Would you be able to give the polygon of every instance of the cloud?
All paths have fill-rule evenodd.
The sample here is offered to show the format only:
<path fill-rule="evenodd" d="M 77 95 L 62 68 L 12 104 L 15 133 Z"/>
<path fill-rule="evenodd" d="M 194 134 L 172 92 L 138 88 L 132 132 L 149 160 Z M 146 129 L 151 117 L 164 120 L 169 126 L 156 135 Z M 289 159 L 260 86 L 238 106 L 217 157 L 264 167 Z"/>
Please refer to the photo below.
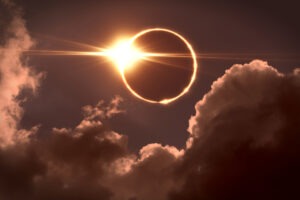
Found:
<path fill-rule="evenodd" d="M 132 198 L 141 199 L 166 199 L 169 190 L 174 187 L 173 172 L 171 169 L 178 159 L 183 156 L 183 152 L 172 146 L 163 146 L 159 144 L 150 144 L 142 148 L 139 154 L 137 155 L 129 151 L 127 145 L 127 137 L 107 129 L 101 121 L 85 116 L 83 120 L 74 128 L 54 128 L 52 134 L 42 137 L 37 134 L 32 136 L 28 142 L 15 145 L 0 149 L 0 187 L 0 198 L 16 200 L 21 199 L 28 199 L 32 200 L 39 199 L 83 199 L 87 200 L 102 199 L 128 199 Z M 152 191 L 160 191 L 155 193 Z"/>
<path fill-rule="evenodd" d="M 112 169 L 119 169 L 114 172 L 122 171 L 118 168 L 128 169 L 122 173 L 115 176 L 110 176 L 106 183 L 108 187 L 114 194 L 112 199 L 117 200 L 134 199 L 153 200 L 151 199 L 162 200 L 167 199 L 168 193 L 174 188 L 178 187 L 179 182 L 174 179 L 174 171 L 177 161 L 184 155 L 184 151 L 171 146 L 163 146 L 160 144 L 155 143 L 153 144 L 149 144 L 140 149 L 139 156 L 133 156 L 122 162 L 117 161 L 116 165 L 117 167 Z"/>
<path fill-rule="evenodd" d="M 111 163 L 117 159 L 128 155 L 127 144 L 127 137 L 106 129 L 100 121 L 84 119 L 80 124 L 73 129 L 59 128 L 54 128 L 51 135 L 40 137 L 36 135 L 31 138 L 29 142 L 16 145 L 1 149 L 0 154 L 0 186 L 1 184 L 0 195 L 0 199 L 29 199 L 33 200 L 38 199 L 85 199 L 89 200 L 100 199 L 108 199 L 113 194 L 102 185 L 102 178 L 108 170 Z"/>
<path fill-rule="evenodd" d="M 17 141 L 23 140 L 33 131 L 18 130 L 18 123 L 23 114 L 23 110 L 20 105 L 23 100 L 18 98 L 22 90 L 27 89 L 34 90 L 38 87 L 40 75 L 35 74 L 31 69 L 24 64 L 24 59 L 22 56 L 22 51 L 27 50 L 33 45 L 33 42 L 28 34 L 24 24 L 24 21 L 21 17 L 19 10 L 15 8 L 14 4 L 9 1 L 3 1 L 12 14 L 12 18 L 11 22 L 6 29 L 6 33 L 3 33 L 3 37 L 8 37 L 0 48 L 0 124 L 0 128 L 1 132 L 0 137 L 0 146 L 5 146 L 10 145 Z M 36 126 L 35 128 L 32 130 L 36 130 Z"/>
<path fill-rule="evenodd" d="M 299 170 L 300 164 L 300 148 L 299 144 L 300 138 L 300 94 L 299 69 L 292 74 L 286 75 L 280 73 L 263 61 L 255 60 L 248 64 L 232 66 L 223 76 L 213 83 L 211 90 L 196 106 L 196 115 L 191 118 L 189 130 L 191 134 L 188 144 L 189 149 L 185 153 L 181 166 L 177 169 L 177 175 L 185 180 L 183 186 L 178 190 L 174 190 L 170 195 L 170 199 L 174 200 L 181 199 L 274 199 L 300 198 L 297 187 L 300 176 Z"/>
<path fill-rule="evenodd" d="M 99 101 L 96 106 L 94 106 L 88 105 L 83 107 L 83 113 L 85 117 L 85 119 L 89 120 L 94 119 L 108 119 L 114 116 L 115 115 L 122 113 L 125 113 L 125 110 L 120 109 L 120 104 L 124 101 L 122 97 L 117 95 L 110 101 L 111 102 L 107 105 L 104 104 L 106 103 L 102 100 Z"/>
<path fill-rule="evenodd" d="M 46 141 L 52 141 L 50 146 L 43 144 L 42 147 L 45 151 L 56 152 L 53 157 L 48 157 L 44 160 L 52 163 L 56 170 L 51 175 L 60 177 L 64 181 L 69 180 L 62 174 L 57 175 L 57 170 L 64 169 L 66 165 L 69 168 L 63 172 L 68 171 L 69 176 L 83 184 L 82 177 L 82 172 L 77 171 L 78 169 L 88 173 L 87 180 L 91 181 L 94 179 L 98 181 L 94 183 L 98 187 L 102 187 L 111 193 L 110 198 L 116 200 L 138 199 L 149 200 L 153 199 L 162 200 L 167 198 L 168 194 L 171 189 L 176 187 L 173 177 L 173 172 L 174 166 L 178 159 L 184 155 L 184 151 L 172 146 L 163 146 L 157 143 L 145 145 L 138 154 L 129 151 L 127 145 L 127 137 L 110 130 L 107 130 L 99 118 L 102 118 L 103 114 L 94 114 L 97 113 L 105 113 L 115 109 L 119 103 L 114 103 L 117 101 L 115 97 L 106 106 L 99 106 L 99 102 L 96 106 L 86 105 L 83 110 L 96 111 L 94 112 L 84 112 L 84 118 L 79 125 L 72 129 L 60 128 L 62 129 L 54 128 L 53 133 Z M 90 151 L 91 147 L 95 148 L 95 151 Z M 100 105 L 106 105 L 103 100 Z M 60 162 L 64 163 L 62 168 Z M 55 139 L 57 136 L 60 140 Z M 117 99 L 122 99 L 118 96 Z M 124 110 L 119 108 L 117 110 Z M 57 152 L 60 148 L 62 150 Z"/>

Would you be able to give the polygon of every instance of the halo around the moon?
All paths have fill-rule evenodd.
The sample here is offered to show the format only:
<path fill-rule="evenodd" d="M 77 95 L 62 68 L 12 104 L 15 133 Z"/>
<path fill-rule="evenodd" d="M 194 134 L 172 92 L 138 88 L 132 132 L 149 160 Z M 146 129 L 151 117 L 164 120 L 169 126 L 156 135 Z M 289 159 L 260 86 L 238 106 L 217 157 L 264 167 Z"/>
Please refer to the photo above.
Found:
<path fill-rule="evenodd" d="M 176 32 L 168 29 L 162 28 L 154 28 L 150 29 L 147 29 L 140 32 L 134 36 L 129 40 L 130 44 L 134 46 L 134 42 L 140 37 L 148 33 L 153 32 L 163 32 L 171 34 L 181 40 L 186 46 L 189 51 L 191 59 L 192 59 L 193 67 L 193 71 L 190 78 L 189 82 L 180 93 L 176 96 L 170 98 L 162 99 L 157 101 L 150 99 L 146 98 L 139 94 L 131 87 L 126 78 L 125 73 L 124 74 L 125 68 L 120 68 L 120 70 L 121 76 L 124 83 L 127 88 L 133 95 L 142 100 L 150 103 L 167 104 L 168 104 L 176 100 L 188 92 L 196 78 L 197 70 L 198 67 L 196 54 L 192 46 L 183 36 Z"/>

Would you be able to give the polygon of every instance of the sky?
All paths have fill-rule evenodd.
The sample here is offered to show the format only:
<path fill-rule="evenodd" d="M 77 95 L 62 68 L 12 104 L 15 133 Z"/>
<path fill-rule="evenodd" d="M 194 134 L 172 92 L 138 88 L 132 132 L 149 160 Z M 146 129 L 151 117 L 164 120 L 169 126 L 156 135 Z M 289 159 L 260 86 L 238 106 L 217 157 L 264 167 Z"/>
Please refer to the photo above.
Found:
<path fill-rule="evenodd" d="M 233 2 L 219 3 L 212 1 L 77 1 L 0 0 L 0 9 L 0 199 L 83 199 L 87 200 L 102 199 L 122 200 L 233 199 L 273 199 L 300 198 L 296 187 L 299 181 L 300 97 L 300 28 L 297 16 L 297 2 L 287 1 L 279 3 L 270 1 Z M 152 104 L 136 98 L 125 86 L 116 67 L 104 58 L 84 56 L 49 56 L 28 54 L 29 50 L 91 51 L 90 45 L 103 48 L 111 46 L 119 39 L 131 37 L 142 30 L 156 27 L 171 29 L 183 35 L 192 45 L 199 56 L 196 80 L 187 94 L 167 105 Z M 138 77 L 138 82 L 130 81 L 135 88 L 147 86 L 151 93 L 144 93 L 154 98 L 167 94 L 165 90 L 176 91 L 186 80 L 187 73 L 176 72 L 172 69 L 156 71 L 145 71 L 132 69 L 129 75 L 132 79 Z M 146 38 L 141 44 L 157 48 L 157 44 L 169 51 L 182 48 L 174 39 L 159 35 Z M 190 61 L 177 62 L 182 65 L 191 65 Z M 157 72 L 169 79 L 156 77 Z M 153 63 L 140 63 L 151 68 Z"/>

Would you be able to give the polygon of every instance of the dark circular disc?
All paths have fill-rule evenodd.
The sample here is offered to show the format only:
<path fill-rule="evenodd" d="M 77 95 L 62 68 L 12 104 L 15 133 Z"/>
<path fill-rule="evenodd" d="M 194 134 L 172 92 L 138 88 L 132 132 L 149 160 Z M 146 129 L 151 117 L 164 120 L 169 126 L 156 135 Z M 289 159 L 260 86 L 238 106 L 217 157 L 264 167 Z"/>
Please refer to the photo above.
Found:
<path fill-rule="evenodd" d="M 128 84 L 135 92 L 144 98 L 154 101 L 160 101 L 164 99 L 172 98 L 180 94 L 190 82 L 193 71 L 193 61 L 190 56 L 191 52 L 183 41 L 175 35 L 171 33 L 162 31 L 151 31 L 137 37 L 134 41 L 133 45 L 137 47 L 142 51 L 148 53 L 160 53 L 183 54 L 188 57 L 150 57 L 146 60 L 138 61 L 132 69 L 124 69 L 124 75 Z"/>

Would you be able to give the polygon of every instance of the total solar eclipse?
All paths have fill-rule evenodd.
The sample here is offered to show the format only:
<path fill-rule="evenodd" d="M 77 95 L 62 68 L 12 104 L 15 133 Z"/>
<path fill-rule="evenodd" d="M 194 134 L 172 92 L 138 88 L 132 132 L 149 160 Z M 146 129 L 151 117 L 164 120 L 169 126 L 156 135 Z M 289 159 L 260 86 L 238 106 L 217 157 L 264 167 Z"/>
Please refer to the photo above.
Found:
<path fill-rule="evenodd" d="M 162 28 L 155 28 L 141 31 L 130 39 L 119 43 L 114 47 L 107 51 L 107 55 L 115 64 L 118 68 L 124 83 L 130 92 L 136 97 L 146 102 L 153 103 L 167 104 L 176 100 L 188 92 L 196 77 L 197 71 L 197 58 L 192 46 L 182 35 L 171 30 Z"/>

